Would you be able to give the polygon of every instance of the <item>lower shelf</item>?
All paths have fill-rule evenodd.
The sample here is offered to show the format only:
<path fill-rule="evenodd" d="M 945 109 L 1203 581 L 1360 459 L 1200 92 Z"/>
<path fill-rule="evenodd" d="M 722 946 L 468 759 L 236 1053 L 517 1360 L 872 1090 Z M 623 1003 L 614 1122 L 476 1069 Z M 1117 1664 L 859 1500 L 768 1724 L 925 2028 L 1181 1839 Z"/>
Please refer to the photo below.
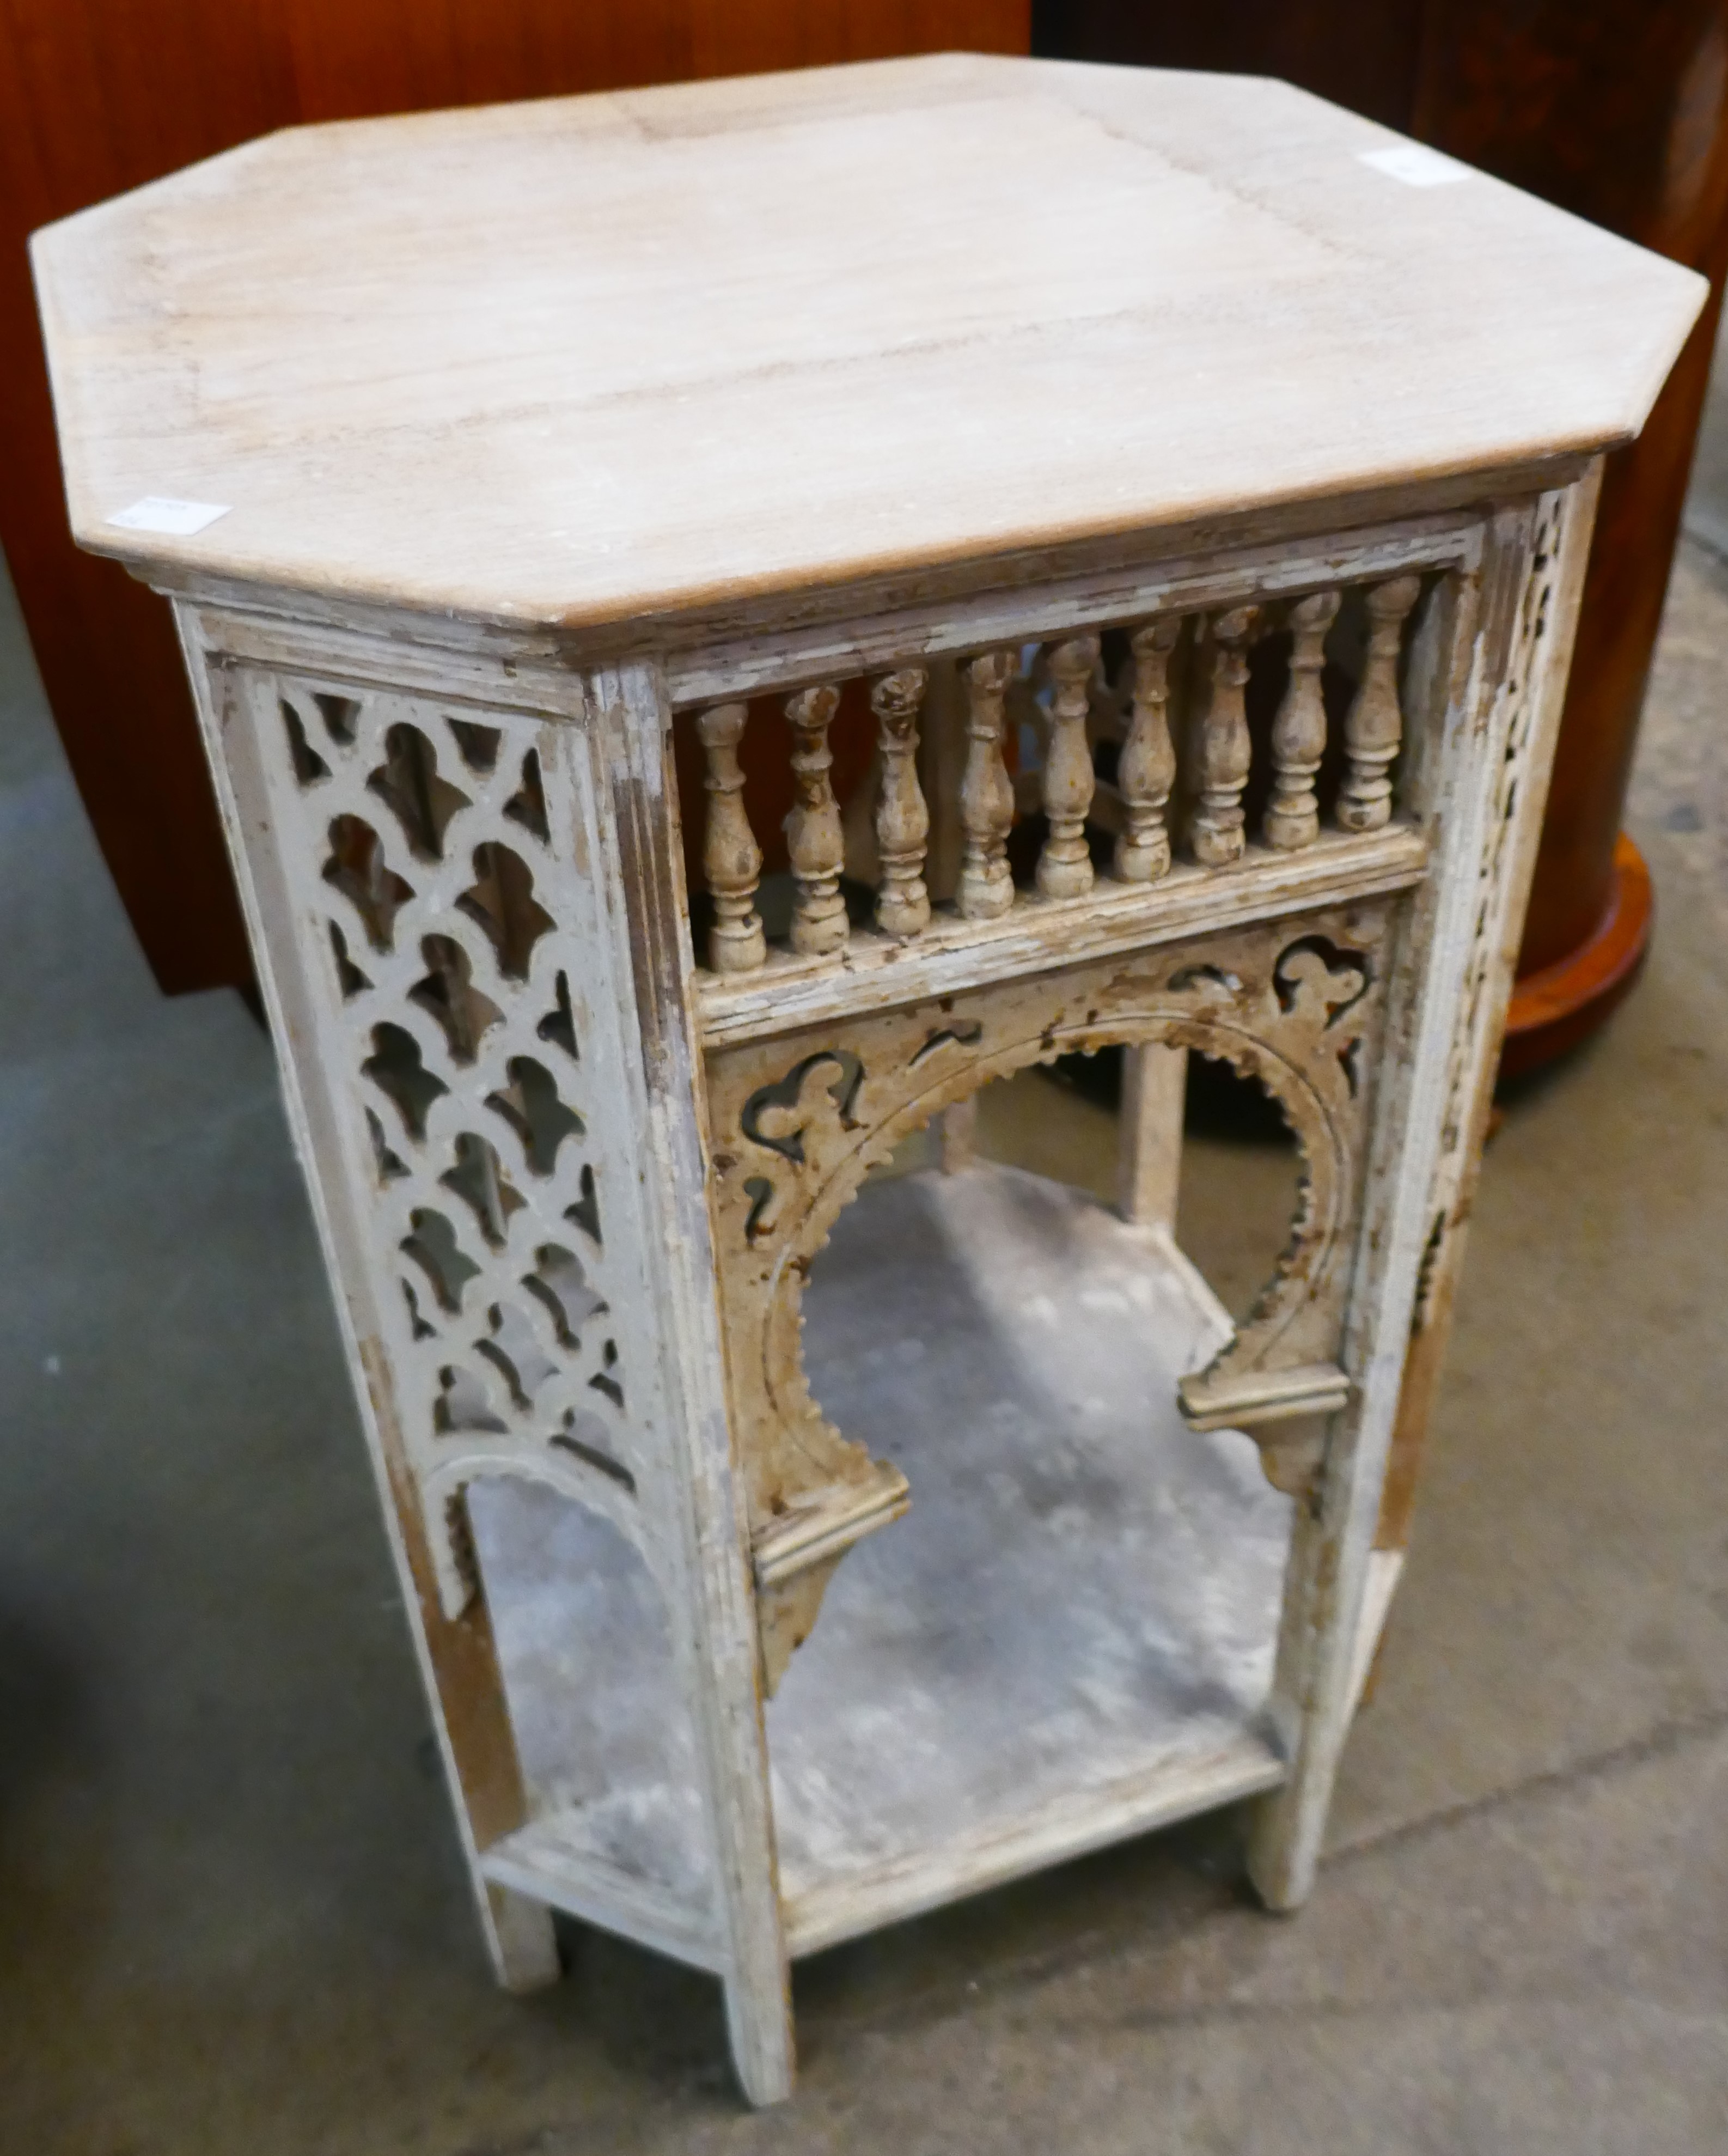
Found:
<path fill-rule="evenodd" d="M 1254 1445 L 1236 1431 L 1196 1435 L 1181 1420 L 1175 1386 L 1228 1337 L 1229 1318 L 1164 1234 L 1126 1225 L 1094 1199 L 1024 1172 L 980 1164 L 952 1177 L 927 1172 L 868 1188 L 839 1221 L 806 1290 L 805 1354 L 813 1392 L 838 1426 L 904 1470 L 913 1491 L 908 1516 L 849 1553 L 767 1714 L 782 1891 L 793 1952 L 815 1948 L 1276 1783 L 1282 1764 L 1264 1724 L 1290 1532 L 1290 1502 L 1265 1483 Z"/>
<path fill-rule="evenodd" d="M 1214 1751 L 1169 1753 L 1115 1783 L 1081 1788 L 1034 1812 L 944 1835 L 936 1829 L 921 1851 L 815 1878 L 801 1888 L 782 1878 L 783 1914 L 788 1952 L 795 1958 L 808 1954 L 1127 1839 L 1278 1786 L 1286 1771 L 1279 1754 L 1263 1737 L 1246 1731 Z"/>
<path fill-rule="evenodd" d="M 1165 1235 L 1126 1225 L 1094 1199 L 1024 1172 L 979 1164 L 951 1178 L 926 1172 L 869 1185 L 841 1218 L 806 1290 L 805 1356 L 813 1392 L 838 1426 L 906 1472 L 911 1512 L 849 1552 L 767 1715 L 787 1944 L 799 1955 L 1277 1784 L 1284 1770 L 1265 1720 L 1291 1508 L 1264 1481 L 1252 1441 L 1233 1430 L 1196 1435 L 1180 1419 L 1175 1386 L 1228 1336 L 1228 1317 Z M 533 1808 L 533 1821 L 486 1856 L 489 1876 L 702 1966 L 720 1958 L 694 1781 L 694 1752 L 647 1574 L 612 1530 L 543 1491 L 500 1484 L 474 1493 L 474 1524 Z"/>
<path fill-rule="evenodd" d="M 515 1890 L 583 1920 L 626 1936 L 674 1958 L 719 1973 L 726 1959 L 718 1920 L 705 1883 L 685 1881 L 684 1892 L 647 1870 L 619 1861 L 617 1852 L 596 1847 L 592 1830 L 580 1805 L 548 1810 L 484 1853 L 480 1867 L 491 1883 Z"/>

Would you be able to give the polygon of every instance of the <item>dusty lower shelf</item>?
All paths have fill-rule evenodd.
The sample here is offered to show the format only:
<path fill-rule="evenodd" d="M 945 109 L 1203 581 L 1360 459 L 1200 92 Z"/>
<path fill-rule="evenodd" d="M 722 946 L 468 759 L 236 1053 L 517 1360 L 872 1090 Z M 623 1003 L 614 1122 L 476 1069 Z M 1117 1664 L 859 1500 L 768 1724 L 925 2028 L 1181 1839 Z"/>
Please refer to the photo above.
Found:
<path fill-rule="evenodd" d="M 954 1177 L 924 1173 L 869 1186 L 840 1220 L 806 1291 L 806 1358 L 814 1392 L 837 1424 L 906 1472 L 912 1510 L 848 1554 L 767 1714 L 782 1895 L 790 1949 L 800 1954 L 1277 1783 L 1284 1769 L 1264 1720 L 1290 1527 L 1290 1502 L 1265 1484 L 1253 1444 L 1237 1432 L 1192 1433 L 1176 1407 L 1177 1379 L 1206 1360 L 1228 1327 L 1223 1311 L 1163 1235 L 1127 1226 L 1093 1199 L 1021 1171 L 979 1165 Z M 479 1493 L 474 1520 L 536 1820 L 488 1857 L 492 1876 L 710 1967 L 717 1953 L 688 1734 L 649 1576 L 611 1529 L 542 1491 L 501 1485 Z"/>
<path fill-rule="evenodd" d="M 919 1851 L 814 1878 L 802 1886 L 782 1878 L 782 1896 L 788 1952 L 803 1956 L 1206 1810 L 1275 1787 L 1284 1777 L 1283 1761 L 1265 1738 L 1246 1730 L 1213 1750 L 1169 1747 L 1115 1784 L 1087 1784 L 1030 1811 L 946 1835 L 933 1820 L 931 1845 Z"/>
<path fill-rule="evenodd" d="M 1267 1486 L 1249 1440 L 1188 1431 L 1176 1406 L 1176 1383 L 1226 1337 L 1228 1318 L 1163 1235 L 1127 1226 L 1094 1199 L 1028 1173 L 982 1164 L 954 1177 L 924 1173 L 865 1189 L 816 1263 L 806 1296 L 805 1355 L 816 1394 L 838 1425 L 905 1471 L 913 1493 L 906 1518 L 858 1546 L 838 1568 L 813 1635 L 796 1656 L 768 1714 L 783 1898 L 793 1951 L 815 1948 L 1276 1782 L 1282 1767 L 1263 1725 L 1289 1536 L 1290 1502 Z"/>

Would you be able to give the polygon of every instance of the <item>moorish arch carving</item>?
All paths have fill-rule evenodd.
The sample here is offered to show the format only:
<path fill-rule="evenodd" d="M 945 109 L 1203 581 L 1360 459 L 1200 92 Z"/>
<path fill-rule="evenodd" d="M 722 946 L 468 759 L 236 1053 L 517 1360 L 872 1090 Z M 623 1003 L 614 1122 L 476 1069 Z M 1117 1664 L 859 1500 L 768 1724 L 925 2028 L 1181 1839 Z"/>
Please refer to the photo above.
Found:
<path fill-rule="evenodd" d="M 710 1052 L 708 1065 L 713 1204 L 723 1324 L 749 1503 L 769 1683 L 812 1625 L 833 1566 L 854 1540 L 899 1516 L 910 1500 L 904 1476 L 838 1431 L 813 1399 L 802 1363 L 800 1300 L 811 1265 L 869 1172 L 933 1116 L 1028 1065 L 1120 1044 L 1192 1048 L 1259 1081 L 1282 1106 L 1303 1157 L 1300 1195 L 1287 1244 L 1253 1308 L 1212 1364 L 1184 1379 L 1182 1405 L 1196 1428 L 1247 1425 L 1272 1455 L 1281 1422 L 1341 1407 L 1349 1390 L 1338 1359 L 1360 1206 L 1370 1092 L 1382 1028 L 1390 906 L 1378 901 L 1254 926 Z"/>

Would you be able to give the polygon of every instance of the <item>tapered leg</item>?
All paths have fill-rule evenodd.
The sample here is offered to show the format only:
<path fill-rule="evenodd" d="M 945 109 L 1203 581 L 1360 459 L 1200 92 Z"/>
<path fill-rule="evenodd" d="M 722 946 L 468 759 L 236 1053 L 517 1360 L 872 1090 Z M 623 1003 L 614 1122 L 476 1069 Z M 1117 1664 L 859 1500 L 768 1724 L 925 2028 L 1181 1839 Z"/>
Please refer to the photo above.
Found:
<path fill-rule="evenodd" d="M 1334 1418 L 1314 1491 L 1297 1509 L 1272 1707 L 1290 1760 L 1286 1784 L 1259 1804 L 1250 1839 L 1249 1875 L 1269 1907 L 1298 1907 L 1313 1885 L 1341 1749 L 1360 1696 L 1367 1634 L 1377 1630 L 1375 1544 L 1410 1342 L 1433 1294 L 1454 1190 L 1473 1175 L 1491 1076 L 1492 1028 L 1510 984 L 1532 837 L 1540 819 L 1569 660 L 1600 468 L 1576 486 L 1500 511 L 1491 521 L 1482 583 L 1484 644 L 1509 649 L 1505 690 L 1474 715 L 1462 685 L 1429 670 L 1459 636 L 1418 637 L 1403 692 L 1414 711 L 1445 705 L 1449 724 L 1423 729 L 1428 747 L 1402 783 L 1439 834 L 1434 864 L 1415 907 L 1409 947 L 1424 957 L 1398 977 L 1388 1037 L 1402 1044 L 1398 1060 L 1381 1072 L 1359 1260 L 1343 1358 L 1351 1381 L 1351 1404 Z M 1474 758 L 1451 747 L 1473 723 L 1485 735 Z M 1457 1149 L 1462 1165 L 1448 1178 L 1448 1149 Z"/>
<path fill-rule="evenodd" d="M 505 1990 L 519 1994 L 541 1989 L 559 1980 L 561 1967 L 551 1913 L 545 1905 L 511 1890 L 488 1883 L 482 1919 L 498 1982 Z"/>
<path fill-rule="evenodd" d="M 795 2083 L 795 2058 L 789 1994 L 780 1982 L 765 1985 L 741 1971 L 725 1979 L 725 1998 L 729 2041 L 734 2067 L 741 2092 L 751 2105 L 760 2107 L 783 2102 L 792 2095 Z"/>
<path fill-rule="evenodd" d="M 678 1564 L 682 1580 L 673 1625 L 698 1738 L 698 1766 L 715 1868 L 729 2035 L 739 2082 L 752 2104 L 783 2101 L 793 2087 L 794 2051 L 761 1693 L 760 1650 L 746 1509 L 730 1431 L 707 1191 L 705 1098 L 695 1020 L 680 847 L 659 805 L 671 791 L 670 736 L 658 675 L 644 667 L 594 676 L 603 779 L 612 793 L 618 859 L 606 870 L 618 876 L 624 900 L 618 916 L 642 924 L 620 962 L 633 969 L 635 1010 L 643 1036 L 640 1158 L 665 1352 L 671 1464 L 678 1496 Z"/>
<path fill-rule="evenodd" d="M 213 669 L 193 619 L 182 610 L 178 624 L 264 998 L 280 1061 L 285 1108 L 309 1190 L 346 1351 L 409 1624 L 452 1795 L 485 1944 L 500 1984 L 517 1992 L 555 1981 L 559 1967 L 551 1914 L 539 1903 L 490 1885 L 481 1871 L 482 1852 L 524 1824 L 527 1802 L 483 1590 L 455 1617 L 442 1607 L 436 1569 L 377 1312 L 376 1269 L 368 1263 L 354 1175 L 346 1158 L 335 1090 L 340 1077 L 336 1058 L 322 1054 L 315 957 L 295 933 L 301 910 L 288 882 L 279 815 L 258 730 L 245 722 L 245 706 L 232 679 Z"/>

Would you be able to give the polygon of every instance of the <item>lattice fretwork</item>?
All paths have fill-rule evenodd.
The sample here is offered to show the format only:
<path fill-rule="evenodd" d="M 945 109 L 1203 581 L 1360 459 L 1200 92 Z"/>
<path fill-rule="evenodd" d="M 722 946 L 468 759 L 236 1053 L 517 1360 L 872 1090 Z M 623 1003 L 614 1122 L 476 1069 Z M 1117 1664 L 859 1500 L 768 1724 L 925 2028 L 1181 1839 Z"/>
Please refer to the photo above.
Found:
<path fill-rule="evenodd" d="M 331 1074 L 369 1170 L 369 1226 L 400 1416 L 433 1527 L 446 1606 L 459 1611 L 473 1589 L 459 1500 L 475 1476 L 504 1472 L 548 1481 L 604 1513 L 652 1558 L 637 1502 L 644 1454 L 633 1409 L 629 1270 L 608 1251 L 620 1162 L 628 1158 L 618 1090 L 590 1052 L 591 1019 L 572 961 L 581 943 L 558 913 L 586 884 L 567 837 L 579 824 L 538 725 L 516 718 L 460 718 L 414 698 L 337 692 L 277 680 L 255 711 L 279 813 L 285 870 L 317 918 L 310 938 L 342 1069 Z"/>

